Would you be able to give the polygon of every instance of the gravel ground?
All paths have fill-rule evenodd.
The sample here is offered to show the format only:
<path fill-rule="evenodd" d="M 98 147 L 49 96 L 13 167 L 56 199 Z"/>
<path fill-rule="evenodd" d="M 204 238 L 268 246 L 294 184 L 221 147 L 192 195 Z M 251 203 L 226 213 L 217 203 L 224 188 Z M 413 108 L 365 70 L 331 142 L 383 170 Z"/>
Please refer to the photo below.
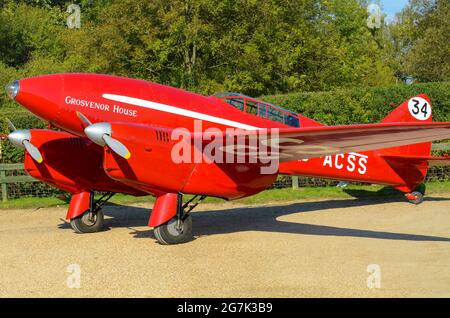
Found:
<path fill-rule="evenodd" d="M 64 220 L 65 208 L 49 208 L 34 210 L 0 210 L 0 297 L 85 297 L 89 296 L 108 297 L 343 297 L 429 296 L 450 297 L 450 195 L 427 197 L 423 204 L 415 206 L 397 199 L 381 200 L 328 200 L 276 203 L 259 206 L 245 206 L 229 203 L 204 205 L 193 215 L 195 240 L 186 244 L 174 246 L 162 246 L 155 242 L 152 230 L 146 227 L 150 205 L 137 205 L 132 207 L 110 206 L 105 208 L 107 230 L 93 234 L 75 234 Z M 76 268 L 80 266 L 79 288 L 68 288 L 68 282 L 76 285 Z"/>

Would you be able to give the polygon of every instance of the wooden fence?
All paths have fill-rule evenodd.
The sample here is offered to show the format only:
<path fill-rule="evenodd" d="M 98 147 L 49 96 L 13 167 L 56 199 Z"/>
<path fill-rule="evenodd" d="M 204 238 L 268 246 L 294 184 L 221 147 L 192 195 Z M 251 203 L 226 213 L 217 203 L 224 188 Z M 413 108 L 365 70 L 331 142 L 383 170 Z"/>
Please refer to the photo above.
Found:
<path fill-rule="evenodd" d="M 7 176 L 5 171 L 23 171 L 24 167 L 22 163 L 18 163 L 16 164 L 0 164 L 0 180 L 2 196 L 2 201 L 5 202 L 8 200 L 8 193 L 7 184 L 14 183 L 19 183 L 23 182 L 27 183 L 32 182 L 37 182 L 39 181 L 28 175 L 12 176 Z"/>

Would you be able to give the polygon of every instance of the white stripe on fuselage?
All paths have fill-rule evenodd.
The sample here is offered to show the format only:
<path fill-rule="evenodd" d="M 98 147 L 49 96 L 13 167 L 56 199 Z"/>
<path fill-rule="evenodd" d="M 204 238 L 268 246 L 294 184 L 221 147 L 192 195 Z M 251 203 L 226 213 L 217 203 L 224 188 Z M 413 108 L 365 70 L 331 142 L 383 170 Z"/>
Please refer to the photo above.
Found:
<path fill-rule="evenodd" d="M 370 158 L 366 155 L 361 154 L 359 153 L 351 152 L 347 154 L 352 155 L 353 155 L 365 158 Z"/>
<path fill-rule="evenodd" d="M 203 120 L 215 123 L 242 129 L 249 130 L 256 130 L 261 128 L 229 120 L 222 118 L 209 115 L 172 106 L 137 98 L 119 95 L 105 93 L 101 96 L 106 99 L 114 101 L 151 109 L 179 115 L 196 119 Z"/>

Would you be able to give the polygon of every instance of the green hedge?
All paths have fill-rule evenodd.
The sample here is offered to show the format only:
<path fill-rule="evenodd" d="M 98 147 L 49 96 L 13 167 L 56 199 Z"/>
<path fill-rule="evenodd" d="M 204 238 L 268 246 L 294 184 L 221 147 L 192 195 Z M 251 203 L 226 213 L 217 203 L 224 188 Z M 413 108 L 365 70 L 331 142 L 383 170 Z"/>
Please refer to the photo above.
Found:
<path fill-rule="evenodd" d="M 433 109 L 433 117 L 434 121 L 450 121 L 450 82 L 440 82 L 436 83 L 424 83 L 409 85 L 399 85 L 387 87 L 361 88 L 349 89 L 325 92 L 297 93 L 282 95 L 266 96 L 261 99 L 291 110 L 318 121 L 330 125 L 364 123 L 373 123 L 378 122 L 382 119 L 394 109 L 393 105 L 398 105 L 413 96 L 422 93 L 427 94 L 431 101 Z"/>

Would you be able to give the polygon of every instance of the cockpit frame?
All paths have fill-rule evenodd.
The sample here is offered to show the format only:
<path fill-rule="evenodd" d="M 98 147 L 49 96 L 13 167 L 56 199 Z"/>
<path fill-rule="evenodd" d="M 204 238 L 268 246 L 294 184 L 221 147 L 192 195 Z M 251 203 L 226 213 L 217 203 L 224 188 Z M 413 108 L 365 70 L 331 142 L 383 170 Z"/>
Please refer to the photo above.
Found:
<path fill-rule="evenodd" d="M 272 104 L 238 93 L 224 92 L 213 95 L 222 100 L 232 106 L 245 113 L 249 114 L 280 123 L 294 127 L 300 127 L 299 119 L 297 114 L 293 112 Z"/>

